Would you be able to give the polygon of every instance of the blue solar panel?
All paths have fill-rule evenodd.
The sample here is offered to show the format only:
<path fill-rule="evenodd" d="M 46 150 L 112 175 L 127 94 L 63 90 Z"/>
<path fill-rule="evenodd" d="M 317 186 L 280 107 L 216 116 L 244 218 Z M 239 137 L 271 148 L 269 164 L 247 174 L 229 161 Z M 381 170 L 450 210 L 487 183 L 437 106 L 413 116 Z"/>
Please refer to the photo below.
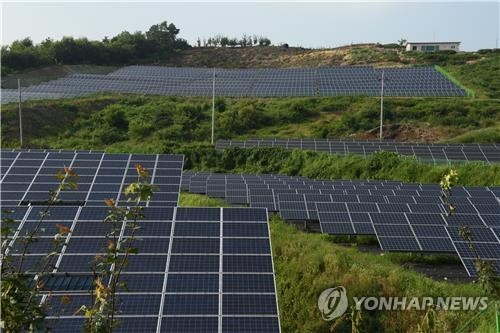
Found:
<path fill-rule="evenodd" d="M 218 331 L 218 317 L 202 316 L 204 317 L 163 317 L 161 324 L 162 329 L 166 332 L 179 333 L 212 333 Z"/>
<path fill-rule="evenodd" d="M 203 295 L 181 294 L 175 294 L 165 296 L 165 301 L 163 314 L 168 315 L 218 315 L 219 303 L 218 295 L 213 295 L 207 294 Z"/>
<path fill-rule="evenodd" d="M 218 293 L 219 289 L 219 276 L 216 274 L 168 274 L 167 281 L 167 287 L 166 291 L 169 293 L 192 293 L 209 292 Z"/>

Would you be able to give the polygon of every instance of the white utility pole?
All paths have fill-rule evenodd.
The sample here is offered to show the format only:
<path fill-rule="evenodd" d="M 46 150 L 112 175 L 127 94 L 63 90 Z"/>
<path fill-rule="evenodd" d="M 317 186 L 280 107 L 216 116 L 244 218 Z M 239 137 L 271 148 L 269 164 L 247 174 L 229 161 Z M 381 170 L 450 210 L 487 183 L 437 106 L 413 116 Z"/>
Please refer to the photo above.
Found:
<path fill-rule="evenodd" d="M 215 79 L 216 77 L 215 72 L 215 68 L 213 68 L 213 77 L 212 96 L 212 125 L 211 140 L 211 144 L 214 145 L 214 135 L 215 117 Z"/>
<path fill-rule="evenodd" d="M 382 141 L 383 137 L 383 105 L 384 87 L 384 70 L 382 70 L 381 83 L 381 90 L 380 109 L 380 132 L 379 130 L 380 141 Z"/>
<path fill-rule="evenodd" d="M 20 136 L 19 134 L 20 139 L 20 143 L 21 149 L 23 146 L 23 142 L 22 127 L 22 123 L 21 104 L 22 98 L 21 93 L 21 89 L 20 80 L 18 77 L 18 95 L 19 99 L 18 101 L 19 119 L 19 130 Z"/>

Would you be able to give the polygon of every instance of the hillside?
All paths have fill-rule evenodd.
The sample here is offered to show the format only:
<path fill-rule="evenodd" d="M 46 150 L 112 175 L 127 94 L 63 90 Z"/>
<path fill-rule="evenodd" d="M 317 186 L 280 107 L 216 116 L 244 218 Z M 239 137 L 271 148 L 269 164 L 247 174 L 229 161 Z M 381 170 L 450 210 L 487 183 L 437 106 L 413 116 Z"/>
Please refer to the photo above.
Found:
<path fill-rule="evenodd" d="M 209 143 L 211 133 L 211 100 L 207 98 L 186 98 L 151 96 L 113 95 L 99 95 L 70 100 L 34 101 L 23 103 L 23 116 L 24 138 L 26 146 L 37 147 L 104 149 L 127 146 L 159 153 L 159 147 L 174 143 L 180 144 Z M 216 99 L 216 139 L 262 137 L 314 137 L 321 138 L 344 137 L 365 139 L 377 137 L 379 121 L 379 99 L 366 97 L 315 98 Z M 437 141 L 476 142 L 500 142 L 500 110 L 496 100 L 453 98 L 385 98 L 385 118 L 386 138 L 401 141 L 433 142 Z M 18 111 L 16 103 L 2 107 L 2 138 L 4 147 L 15 147 L 18 143 Z"/>
<path fill-rule="evenodd" d="M 409 61 L 399 52 L 395 49 L 386 49 L 375 44 L 369 44 L 360 46 L 346 46 L 328 49 L 310 49 L 294 47 L 285 48 L 277 46 L 240 48 L 194 48 L 182 51 L 174 59 L 159 61 L 163 65 L 186 67 L 211 67 L 234 68 L 276 68 L 299 67 L 321 67 L 351 65 L 401 65 Z"/>
<path fill-rule="evenodd" d="M 283 149 L 230 149 L 219 151 L 210 146 L 212 100 L 208 98 L 175 97 L 102 93 L 81 98 L 24 102 L 22 106 L 25 148 L 33 147 L 104 150 L 108 152 L 147 153 L 179 153 L 185 156 L 184 169 L 237 173 L 276 173 L 302 176 L 314 179 L 378 179 L 411 182 L 436 183 L 451 169 L 447 164 L 434 165 L 391 153 L 378 153 L 365 157 L 355 155 L 347 156 Z M 456 257 L 402 253 L 381 253 L 369 237 L 340 237 L 305 232 L 286 223 L 277 216 L 271 214 L 270 227 L 282 332 L 326 332 L 330 331 L 351 332 L 351 314 L 361 332 L 446 332 L 459 330 L 483 332 L 493 332 L 493 306 L 476 318 L 473 311 L 395 311 L 389 312 L 371 311 L 353 312 L 335 322 L 323 322 L 317 309 L 317 296 L 326 288 L 338 285 L 347 286 L 351 296 L 485 296 L 485 291 L 465 275 Z M 186 50 L 176 58 L 160 63 L 173 66 L 280 67 L 304 66 L 441 64 L 444 73 L 473 91 L 468 97 L 438 98 L 385 98 L 385 133 L 387 140 L 428 142 L 500 142 L 500 113 L 496 75 L 500 55 L 489 55 L 449 55 L 440 60 L 434 55 L 399 54 L 394 50 L 376 46 L 330 50 L 308 50 L 295 48 L 201 49 Z M 216 98 L 215 139 L 242 139 L 256 137 L 376 138 L 378 133 L 380 99 L 371 97 Z M 453 165 L 460 175 L 457 185 L 487 186 L 500 184 L 500 165 L 471 162 Z M 76 65 L 53 67 L 24 72 L 23 81 L 33 83 L 78 71 L 107 72 L 113 67 Z M 19 147 L 17 104 L 2 105 L 1 139 L 3 147 Z M 179 206 L 226 207 L 228 202 L 182 192 Z M 5 84 L 15 84 L 15 75 L 10 75 Z M 468 57 L 478 57 L 474 60 L 463 60 Z"/>
<path fill-rule="evenodd" d="M 346 46 L 328 49 L 309 49 L 293 47 L 285 48 L 276 46 L 236 48 L 190 48 L 157 60 L 140 63 L 180 67 L 258 68 L 324 67 L 333 66 L 398 66 L 439 65 L 445 73 L 458 83 L 469 89 L 471 93 L 477 97 L 498 98 L 500 90 L 500 53 L 494 50 L 490 50 L 474 52 L 464 52 L 453 54 L 442 52 L 425 54 L 410 52 L 402 52 L 393 45 L 368 44 L 355 46 Z M 26 70 L 12 73 L 2 78 L 2 88 L 17 88 L 17 77 L 21 78 L 22 85 L 26 86 L 68 75 L 74 73 L 107 73 L 118 66 L 72 65 L 58 65 Z"/>

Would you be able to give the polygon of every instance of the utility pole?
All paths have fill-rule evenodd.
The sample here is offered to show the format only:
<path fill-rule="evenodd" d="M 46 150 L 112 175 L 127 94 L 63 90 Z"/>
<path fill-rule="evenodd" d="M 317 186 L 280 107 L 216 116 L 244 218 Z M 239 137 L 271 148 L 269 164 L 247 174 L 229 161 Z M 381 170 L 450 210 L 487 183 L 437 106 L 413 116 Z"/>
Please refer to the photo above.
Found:
<path fill-rule="evenodd" d="M 21 103 L 22 99 L 21 92 L 21 87 L 20 80 L 18 77 L 18 95 L 19 99 L 18 101 L 19 119 L 19 130 L 20 136 L 19 134 L 20 140 L 20 144 L 21 148 L 23 147 L 23 143 L 22 126 L 22 122 Z"/>
<path fill-rule="evenodd" d="M 212 95 L 212 125 L 211 140 L 211 144 L 214 145 L 214 135 L 215 117 L 215 80 L 216 76 L 215 72 L 215 68 L 213 68 L 213 76 Z"/>
<path fill-rule="evenodd" d="M 380 141 L 382 141 L 383 137 L 383 105 L 384 87 L 384 70 L 382 70 L 381 83 L 381 90 L 380 109 L 380 132 L 379 130 Z"/>

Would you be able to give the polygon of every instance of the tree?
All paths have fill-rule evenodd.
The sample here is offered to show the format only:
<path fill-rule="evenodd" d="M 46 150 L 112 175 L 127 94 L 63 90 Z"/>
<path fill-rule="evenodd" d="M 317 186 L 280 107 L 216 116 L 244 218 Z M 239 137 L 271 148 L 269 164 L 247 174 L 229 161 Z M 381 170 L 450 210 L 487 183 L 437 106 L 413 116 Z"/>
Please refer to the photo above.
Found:
<path fill-rule="evenodd" d="M 252 37 L 253 43 L 253 45 L 257 45 L 259 41 L 259 40 L 258 36 L 254 34 Z"/>
<path fill-rule="evenodd" d="M 225 36 L 223 36 L 222 38 L 221 36 L 220 43 L 221 47 L 226 47 L 229 43 L 229 38 Z"/>
<path fill-rule="evenodd" d="M 229 38 L 228 45 L 231 47 L 236 47 L 238 44 L 238 40 L 235 38 L 231 38 L 230 40 Z"/>
<path fill-rule="evenodd" d="M 175 44 L 176 37 L 180 30 L 172 23 L 168 24 L 166 20 L 165 22 L 151 26 L 149 30 L 146 33 L 146 38 L 150 41 L 155 42 L 157 47 L 158 47 L 158 51 L 163 52 L 168 52 L 173 50 L 174 42 Z"/>
<path fill-rule="evenodd" d="M 258 42 L 259 46 L 269 46 L 271 43 L 270 39 L 266 38 L 268 37 L 264 37 L 260 36 Z"/>
<path fill-rule="evenodd" d="M 240 41 L 240 46 L 243 47 L 249 46 L 251 44 L 248 42 L 248 38 L 247 34 L 243 34 L 243 35 Z"/>
<path fill-rule="evenodd" d="M 70 230 L 67 226 L 56 224 L 57 232 L 54 236 L 53 242 L 48 254 L 41 257 L 31 264 L 26 263 L 31 245 L 37 242 L 42 230 L 47 227 L 47 220 L 50 215 L 51 208 L 59 202 L 59 194 L 64 191 L 76 189 L 78 176 L 72 169 L 66 167 L 55 175 L 60 183 L 50 193 L 45 207 L 40 210 L 36 223 L 27 230 L 20 232 L 14 241 L 14 234 L 20 222 L 8 217 L 11 211 L 2 211 L 1 246 L 1 260 L 0 264 L 2 281 L 1 288 L 1 315 L 0 326 L 4 332 L 24 332 L 45 331 L 44 322 L 46 315 L 46 303 L 40 304 L 41 293 L 44 288 L 45 282 L 52 270 L 56 260 L 62 250 Z"/>

